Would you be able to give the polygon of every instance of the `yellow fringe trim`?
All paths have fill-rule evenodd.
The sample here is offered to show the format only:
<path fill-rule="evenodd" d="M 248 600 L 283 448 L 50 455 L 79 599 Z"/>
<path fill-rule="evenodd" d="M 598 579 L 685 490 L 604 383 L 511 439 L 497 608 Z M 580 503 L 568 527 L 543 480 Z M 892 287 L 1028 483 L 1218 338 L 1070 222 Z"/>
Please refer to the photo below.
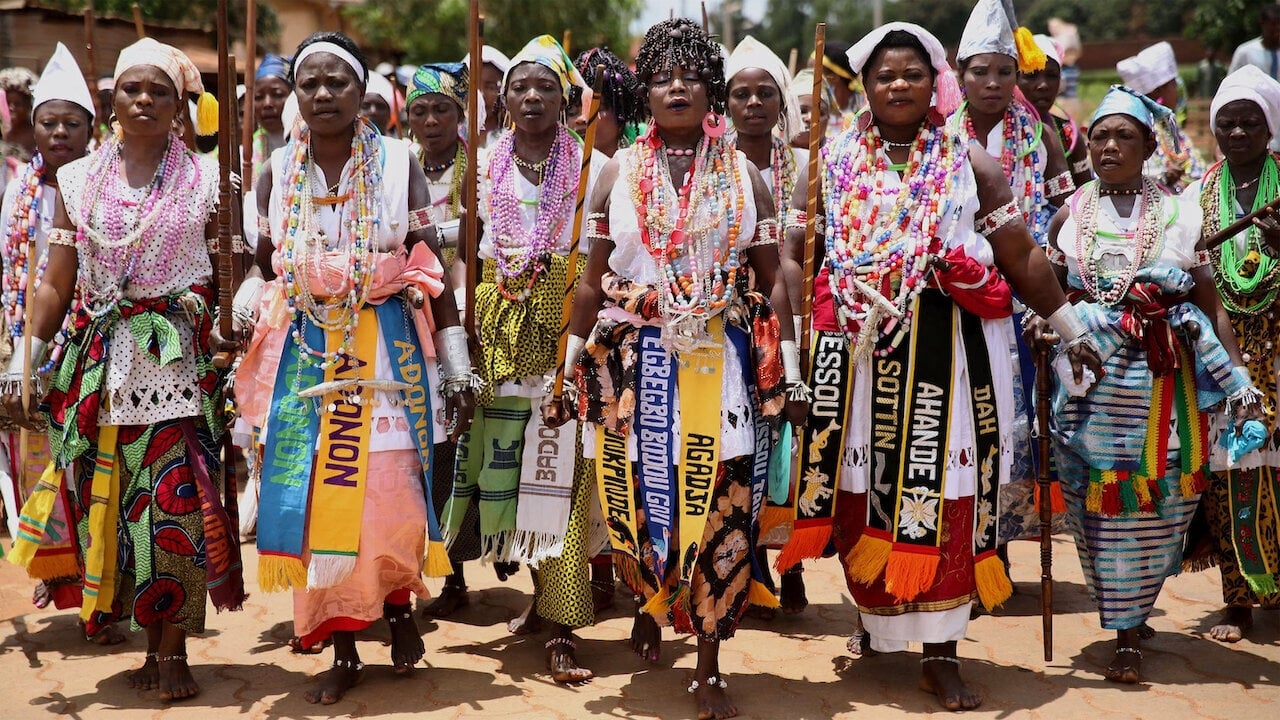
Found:
<path fill-rule="evenodd" d="M 74 551 L 69 551 L 46 555 L 37 554 L 25 567 L 30 578 L 40 580 L 51 580 L 69 577 L 80 577 L 81 571 Z"/>
<path fill-rule="evenodd" d="M 449 560 L 447 548 L 443 541 L 429 541 L 426 555 L 423 566 L 423 572 L 425 576 L 434 578 L 439 577 L 446 577 L 452 573 L 452 566 Z"/>
<path fill-rule="evenodd" d="M 300 559 L 268 555 L 259 557 L 258 580 L 261 590 L 265 592 L 275 592 L 288 590 L 292 588 L 303 589 L 307 584 L 307 569 Z"/>
<path fill-rule="evenodd" d="M 1101 512 L 1103 489 L 1103 482 L 1089 482 L 1087 486 L 1085 507 L 1088 512 L 1096 514 Z"/>
<path fill-rule="evenodd" d="M 765 586 L 757 580 L 750 581 L 748 600 L 749 604 L 767 608 L 780 608 L 780 603 L 777 597 Z"/>
<path fill-rule="evenodd" d="M 206 92 L 201 94 L 197 102 L 197 111 L 194 123 L 197 135 L 207 137 L 216 134 L 219 128 L 219 103 L 213 94 Z"/>
<path fill-rule="evenodd" d="M 940 560 L 940 555 L 935 553 L 925 553 L 906 551 L 891 552 L 885 570 L 885 590 L 901 601 L 910 601 L 933 585 Z"/>
<path fill-rule="evenodd" d="M 664 586 L 650 598 L 640 610 L 641 612 L 646 613 L 652 616 L 656 619 L 661 619 L 665 618 L 670 607 L 673 599 L 668 588 Z"/>
<path fill-rule="evenodd" d="M 1030 30 L 1025 27 L 1018 27 L 1014 34 L 1015 43 L 1018 53 L 1018 59 L 1019 71 L 1025 73 L 1039 72 L 1045 68 L 1047 58 L 1044 53 L 1036 43 Z"/>
<path fill-rule="evenodd" d="M 760 512 L 758 523 L 759 527 L 759 536 L 762 537 L 768 534 L 772 530 L 788 522 L 794 521 L 795 517 L 795 507 L 772 506 L 766 505 Z"/>
<path fill-rule="evenodd" d="M 864 533 L 846 557 L 846 571 L 849 577 L 856 582 L 863 584 L 870 584 L 880 577 L 885 568 L 892 550 L 892 544 L 887 540 Z"/>
<path fill-rule="evenodd" d="M 999 557 L 993 553 L 978 562 L 974 568 L 975 580 L 980 601 L 989 610 L 993 610 L 1003 604 L 1012 594 L 1013 590 L 1011 582 Z"/>

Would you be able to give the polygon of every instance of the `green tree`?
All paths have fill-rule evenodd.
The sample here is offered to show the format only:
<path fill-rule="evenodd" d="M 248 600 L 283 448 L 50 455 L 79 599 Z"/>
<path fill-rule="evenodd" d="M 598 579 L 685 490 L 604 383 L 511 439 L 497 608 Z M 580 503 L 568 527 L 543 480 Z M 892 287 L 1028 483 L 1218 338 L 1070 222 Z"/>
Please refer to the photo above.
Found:
<path fill-rule="evenodd" d="M 629 52 L 631 37 L 628 27 L 640 10 L 642 0 L 559 0 L 537 3 L 526 0 L 485 0 L 482 4 L 485 42 L 512 54 L 538 34 L 548 33 L 560 40 L 565 29 L 571 31 L 571 54 L 598 44 L 607 44 L 624 56 Z M 409 63 L 461 58 L 467 51 L 467 23 L 468 5 L 466 0 L 367 0 L 344 10 L 365 40 L 365 49 L 372 56 L 390 56 Z"/>

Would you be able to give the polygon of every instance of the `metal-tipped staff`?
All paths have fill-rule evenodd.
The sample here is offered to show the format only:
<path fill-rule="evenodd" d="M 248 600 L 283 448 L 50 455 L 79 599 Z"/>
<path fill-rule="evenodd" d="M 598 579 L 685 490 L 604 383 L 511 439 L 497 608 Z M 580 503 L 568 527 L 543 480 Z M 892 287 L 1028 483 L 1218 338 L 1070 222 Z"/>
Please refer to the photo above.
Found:
<path fill-rule="evenodd" d="M 249 58 L 244 68 L 245 82 L 245 97 L 241 131 L 242 167 L 243 172 L 242 187 L 248 192 L 256 181 L 252 164 L 253 144 L 253 136 L 255 128 L 254 99 L 255 94 L 256 52 L 256 25 L 257 5 L 256 0 L 246 0 L 246 51 Z"/>
<path fill-rule="evenodd" d="M 1273 211 L 1280 211 L 1280 197 L 1277 197 L 1260 208 L 1251 212 L 1209 237 L 1206 241 L 1206 249 L 1212 249 L 1220 245 L 1228 239 L 1247 229 L 1255 220 L 1263 215 Z"/>
<path fill-rule="evenodd" d="M 572 308 L 580 247 L 579 240 L 582 230 L 590 165 L 593 151 L 602 94 L 605 68 L 602 64 L 596 67 L 585 135 L 576 198 L 562 312 L 562 322 L 559 336 L 555 368 L 555 376 L 552 386 L 552 407 L 557 407 L 563 396 L 565 378 L 564 367 L 566 358 L 570 316 Z"/>
<path fill-rule="evenodd" d="M 465 286 L 464 325 L 469 337 L 475 337 L 475 292 L 479 276 L 478 239 L 479 224 L 478 209 L 478 179 L 477 154 L 483 130 L 479 125 L 479 88 L 483 65 L 483 19 L 480 13 L 479 0 L 469 0 L 469 89 L 467 101 L 467 127 L 466 165 L 464 177 L 464 205 L 466 214 L 465 231 L 462 241 L 462 255 L 465 259 Z"/>
<path fill-rule="evenodd" d="M 1038 427 L 1037 446 L 1038 457 L 1037 484 L 1039 490 L 1038 507 L 1040 526 L 1041 599 L 1044 661 L 1048 662 L 1053 660 L 1053 617 L 1052 532 L 1051 481 L 1050 475 L 1049 406 L 1050 387 L 1048 349 L 1038 349 L 1036 353 L 1036 419 Z"/>
<path fill-rule="evenodd" d="M 216 33 L 218 56 L 218 75 L 217 94 L 219 102 L 219 124 L 218 139 L 219 161 L 219 199 L 217 211 L 218 242 L 216 250 L 218 285 L 219 332 L 225 340 L 234 336 L 233 300 L 235 291 L 232 261 L 232 187 L 231 183 L 232 155 L 232 137 L 236 124 L 227 120 L 234 117 L 235 85 L 228 45 L 228 0 L 218 0 Z M 219 352 L 213 362 L 219 367 L 228 367 L 231 361 L 231 355 Z"/>

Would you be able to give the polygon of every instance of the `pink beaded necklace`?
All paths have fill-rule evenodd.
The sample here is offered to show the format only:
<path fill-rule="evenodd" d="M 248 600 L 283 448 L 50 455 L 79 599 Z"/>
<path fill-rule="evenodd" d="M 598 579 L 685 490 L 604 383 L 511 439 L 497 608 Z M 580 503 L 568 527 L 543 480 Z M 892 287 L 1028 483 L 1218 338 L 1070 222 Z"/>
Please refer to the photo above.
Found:
<path fill-rule="evenodd" d="M 950 213 L 955 183 L 966 161 L 964 145 L 943 128 L 927 122 L 921 125 L 899 184 L 891 188 L 885 179 L 891 168 L 876 126 L 872 125 L 865 134 L 843 133 L 823 151 L 828 157 L 824 181 L 827 218 L 826 253 L 831 288 L 845 332 L 852 342 L 855 361 L 874 351 L 879 356 L 887 355 L 903 341 L 910 327 L 912 301 L 923 290 L 933 257 L 943 250 L 938 227 Z"/>
<path fill-rule="evenodd" d="M 1009 183 L 1027 226 L 1037 244 L 1043 247 L 1047 240 L 1047 232 L 1050 215 L 1044 191 L 1045 179 L 1038 166 L 1041 155 L 1041 136 L 1043 125 L 1027 105 L 1015 98 L 1010 103 L 1005 112 L 1002 125 L 1002 144 L 999 158 L 1002 170 Z M 965 101 L 957 113 L 964 118 L 964 129 L 967 136 L 985 146 L 986 138 L 978 138 Z"/>
<path fill-rule="evenodd" d="M 29 259 L 28 252 L 29 245 L 34 244 L 41 224 L 40 209 L 43 196 L 45 167 L 42 155 L 37 151 L 19 179 L 19 190 L 14 202 L 13 213 L 7 220 L 6 243 L 4 249 L 5 270 L 3 292 L 5 321 L 15 342 L 24 335 L 27 300 L 26 285 Z M 69 314 L 55 338 L 48 360 L 38 371 L 42 373 L 49 372 L 60 358 L 64 347 L 67 327 L 70 319 Z M 47 248 L 36 268 L 36 287 L 42 281 L 48 260 Z"/>
<path fill-rule="evenodd" d="M 491 189 L 488 206 L 498 287 L 504 298 L 513 302 L 523 302 L 532 296 L 532 289 L 538 278 L 546 271 L 566 222 L 571 219 L 580 168 L 581 148 L 563 126 L 558 126 L 548 157 L 540 164 L 541 176 L 535 223 L 528 229 L 522 221 L 521 199 L 517 190 L 518 160 L 515 151 L 515 132 L 506 133 L 497 142 L 491 153 L 486 173 Z M 507 287 L 507 282 L 523 276 L 527 271 L 529 275 L 526 286 L 512 293 Z"/>

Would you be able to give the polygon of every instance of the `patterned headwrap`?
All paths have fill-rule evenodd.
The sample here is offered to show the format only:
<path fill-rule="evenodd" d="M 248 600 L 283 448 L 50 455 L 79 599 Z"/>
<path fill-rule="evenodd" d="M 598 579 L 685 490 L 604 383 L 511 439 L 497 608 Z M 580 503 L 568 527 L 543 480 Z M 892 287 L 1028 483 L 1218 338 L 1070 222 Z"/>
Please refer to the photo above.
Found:
<path fill-rule="evenodd" d="M 1091 128 L 1106 116 L 1121 114 L 1134 118 L 1154 133 L 1157 122 L 1167 124 L 1170 134 L 1176 145 L 1178 137 L 1176 119 L 1173 112 L 1148 96 L 1124 85 L 1113 85 L 1100 103 L 1089 123 Z"/>
<path fill-rule="evenodd" d="M 458 62 L 423 64 L 417 69 L 409 83 L 406 105 L 411 104 L 419 97 L 429 94 L 441 94 L 451 98 L 465 111 L 469 80 L 467 65 Z"/>
<path fill-rule="evenodd" d="M 262 80 L 268 78 L 278 78 L 284 80 L 287 84 L 289 81 L 289 67 L 293 59 L 273 53 L 269 53 L 264 56 L 255 73 L 255 80 Z"/>
<path fill-rule="evenodd" d="M 512 59 L 509 69 L 504 73 L 503 84 L 504 90 L 512 71 L 521 64 L 530 63 L 539 64 L 553 71 L 559 79 L 563 96 L 567 105 L 569 99 L 571 86 L 585 87 L 585 83 L 581 75 L 558 41 L 550 35 L 542 35 L 532 40 Z"/>
<path fill-rule="evenodd" d="M 162 71 L 170 80 L 177 91 L 198 99 L 195 123 L 197 133 L 202 136 L 210 136 L 217 132 L 218 115 L 216 98 L 205 92 L 199 71 L 186 54 L 174 47 L 147 37 L 139 40 L 121 51 L 115 67 L 114 78 L 118 81 L 123 73 L 137 66 L 153 66 Z"/>

